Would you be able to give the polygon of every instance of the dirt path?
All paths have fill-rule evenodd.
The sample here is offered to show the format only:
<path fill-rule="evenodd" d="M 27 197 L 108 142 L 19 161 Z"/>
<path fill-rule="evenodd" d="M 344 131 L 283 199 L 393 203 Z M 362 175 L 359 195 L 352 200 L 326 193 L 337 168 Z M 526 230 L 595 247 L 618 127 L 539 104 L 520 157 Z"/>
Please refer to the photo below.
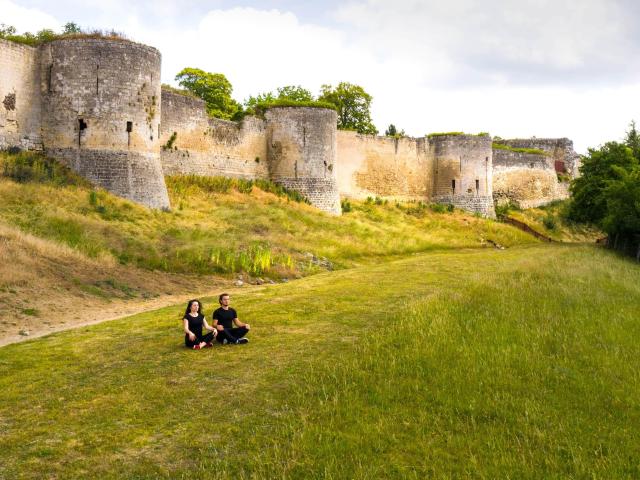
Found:
<path fill-rule="evenodd" d="M 83 315 L 80 319 L 66 316 L 49 316 L 46 323 L 38 322 L 38 328 L 29 331 L 29 335 L 22 335 L 18 333 L 0 335 L 0 347 L 48 335 L 53 333 L 119 319 L 147 311 L 160 309 L 169 306 L 187 302 L 193 298 L 203 298 L 218 295 L 221 291 L 219 287 L 217 289 L 200 293 L 196 295 L 192 293 L 188 294 L 165 295 L 146 300 L 132 300 L 115 303 L 106 307 L 102 305 L 83 305 Z M 242 287 L 245 292 L 259 288 L 258 286 L 248 285 Z M 236 294 L 240 289 L 236 288 L 229 288 L 225 290 L 232 294 Z"/>

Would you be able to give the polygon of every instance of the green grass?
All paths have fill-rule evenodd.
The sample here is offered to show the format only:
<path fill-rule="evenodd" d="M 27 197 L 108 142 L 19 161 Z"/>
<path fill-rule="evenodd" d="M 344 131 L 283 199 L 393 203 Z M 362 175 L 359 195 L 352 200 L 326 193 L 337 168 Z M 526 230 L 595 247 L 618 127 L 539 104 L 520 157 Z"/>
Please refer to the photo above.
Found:
<path fill-rule="evenodd" d="M 496 142 L 493 142 L 492 147 L 494 149 L 498 149 L 510 151 L 520 153 L 532 154 L 539 155 L 550 156 L 550 153 L 540 149 L 524 148 L 519 148 Z"/>
<path fill-rule="evenodd" d="M 13 173 L 20 157 L 0 153 L 0 173 L 8 168 L 5 178 L 0 178 L 0 220 L 23 231 L 70 246 L 90 257 L 111 256 L 122 264 L 175 273 L 212 274 L 233 274 L 239 272 L 281 278 L 317 273 L 321 268 L 308 261 L 308 253 L 328 259 L 335 268 L 346 268 L 392 256 L 444 249 L 449 250 L 482 246 L 489 239 L 507 247 L 536 242 L 532 237 L 509 226 L 461 212 L 450 213 L 419 207 L 419 203 L 391 204 L 382 200 L 367 202 L 350 201 L 350 211 L 341 217 L 332 217 L 306 204 L 300 195 L 265 181 L 186 176 L 166 178 L 172 207 L 171 211 L 153 211 L 88 186 L 62 167 L 55 167 L 52 174 L 35 175 L 36 166 L 45 161 L 39 156 L 25 153 L 26 173 L 20 173 L 24 180 L 18 181 Z"/>
<path fill-rule="evenodd" d="M 239 295 L 232 300 L 242 319 L 252 324 L 251 343 L 244 347 L 218 347 L 194 353 L 183 348 L 179 317 L 184 305 L 0 348 L 0 478 L 518 478 L 638 478 L 640 474 L 640 412 L 637 401 L 640 394 L 640 271 L 635 264 L 607 251 L 584 246 L 540 245 L 523 248 L 420 254 L 396 261 L 324 274 Z M 213 308 L 213 299 L 204 299 L 207 313 Z"/>

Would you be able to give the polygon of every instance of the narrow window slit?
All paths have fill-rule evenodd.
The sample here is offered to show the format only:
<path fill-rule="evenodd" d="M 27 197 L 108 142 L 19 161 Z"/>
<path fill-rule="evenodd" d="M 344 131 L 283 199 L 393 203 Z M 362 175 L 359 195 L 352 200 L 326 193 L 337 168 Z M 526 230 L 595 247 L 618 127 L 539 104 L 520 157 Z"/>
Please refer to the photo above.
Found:
<path fill-rule="evenodd" d="M 88 126 L 86 122 L 81 118 L 79 119 L 78 120 L 78 147 L 81 147 L 81 140 L 82 132 L 87 129 Z"/>

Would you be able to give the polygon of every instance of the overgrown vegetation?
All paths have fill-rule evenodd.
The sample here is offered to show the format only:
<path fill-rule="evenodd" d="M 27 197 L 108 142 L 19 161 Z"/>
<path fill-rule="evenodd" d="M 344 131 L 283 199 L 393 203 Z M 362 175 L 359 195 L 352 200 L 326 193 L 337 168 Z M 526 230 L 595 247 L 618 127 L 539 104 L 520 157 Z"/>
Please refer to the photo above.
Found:
<path fill-rule="evenodd" d="M 425 136 L 429 138 L 437 137 L 442 136 L 460 136 L 465 135 L 483 137 L 488 137 L 490 134 L 487 132 L 480 132 L 476 134 L 470 134 L 460 131 L 453 131 L 451 132 L 434 132 L 426 134 Z"/>
<path fill-rule="evenodd" d="M 161 148 L 164 150 L 170 150 L 174 148 L 174 145 L 177 138 L 177 132 L 174 131 L 170 137 L 165 144 Z"/>
<path fill-rule="evenodd" d="M 64 26 L 62 31 L 58 33 L 50 29 L 43 29 L 35 33 L 27 32 L 19 34 L 14 26 L 6 25 L 4 23 L 0 24 L 0 38 L 18 43 L 34 46 L 50 42 L 55 40 L 73 38 L 104 38 L 114 40 L 126 40 L 126 36 L 122 33 L 114 30 L 87 29 L 83 30 L 78 25 L 73 22 L 67 22 Z"/>
<path fill-rule="evenodd" d="M 180 89 L 172 86 L 168 84 L 163 83 L 161 86 L 162 90 L 164 90 L 181 95 L 182 95 L 194 98 L 200 98 L 192 92 L 186 89 Z"/>
<path fill-rule="evenodd" d="M 0 152 L 0 174 L 4 177 L 9 178 L 20 183 L 34 182 L 39 183 L 46 183 L 56 185 L 76 185 L 89 186 L 89 182 L 85 179 L 75 173 L 67 167 L 56 161 L 33 152 L 25 151 L 20 151 L 13 154 Z"/>
<path fill-rule="evenodd" d="M 494 142 L 492 144 L 492 148 L 495 149 L 505 150 L 513 152 L 538 155 L 550 156 L 550 153 L 544 151 L 540 149 L 526 148 L 521 148 L 513 147 L 502 143 Z"/>

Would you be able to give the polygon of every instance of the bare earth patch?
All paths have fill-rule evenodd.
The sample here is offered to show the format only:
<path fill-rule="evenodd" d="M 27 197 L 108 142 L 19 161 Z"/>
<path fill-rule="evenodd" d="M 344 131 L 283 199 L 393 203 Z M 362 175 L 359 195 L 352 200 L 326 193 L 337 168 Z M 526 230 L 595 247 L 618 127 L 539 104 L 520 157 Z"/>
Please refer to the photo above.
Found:
<path fill-rule="evenodd" d="M 0 224 L 0 346 L 67 329 L 96 323 L 186 301 L 191 298 L 216 294 L 222 289 L 230 290 L 231 281 L 222 277 L 169 274 L 121 266 L 110 257 L 90 259 L 68 247 L 31 236 L 11 227 Z"/>

